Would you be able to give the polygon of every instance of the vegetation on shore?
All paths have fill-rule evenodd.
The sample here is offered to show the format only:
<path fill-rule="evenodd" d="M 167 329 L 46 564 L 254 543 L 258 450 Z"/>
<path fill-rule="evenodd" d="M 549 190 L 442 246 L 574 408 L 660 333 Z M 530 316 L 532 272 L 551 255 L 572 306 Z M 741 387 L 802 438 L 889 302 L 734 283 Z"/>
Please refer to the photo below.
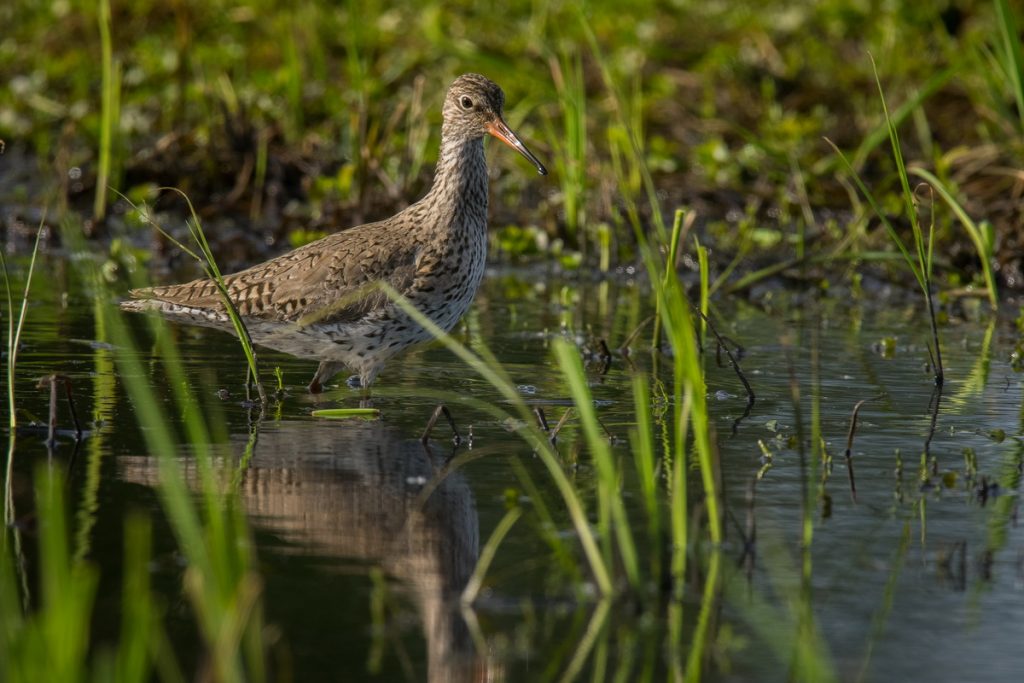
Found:
<path fill-rule="evenodd" d="M 603 250 L 623 259 L 633 255 L 632 220 L 650 227 L 678 206 L 690 207 L 720 264 L 740 257 L 747 271 L 793 259 L 859 260 L 891 246 L 824 137 L 844 151 L 885 209 L 898 218 L 903 203 L 899 171 L 885 149 L 886 123 L 875 95 L 872 54 L 905 146 L 907 166 L 942 184 L 957 209 L 932 201 L 942 266 L 940 288 L 986 284 L 978 258 L 995 259 L 1001 285 L 1019 288 L 1024 154 L 1019 29 L 1007 0 L 966 0 L 929 3 L 828 0 L 824 2 L 632 3 L 528 3 L 450 6 L 436 3 L 314 2 L 293 10 L 271 3 L 43 3 L 14 0 L 0 9 L 7 35 L 0 45 L 0 130 L 8 146 L 0 168 L 8 228 L 30 219 L 31 208 L 47 202 L 97 218 L 89 234 L 149 230 L 112 190 L 139 202 L 156 202 L 159 187 L 177 187 L 189 196 L 204 219 L 234 240 L 226 268 L 263 256 L 268 241 L 288 245 L 390 213 L 425 190 L 436 153 L 439 93 L 458 72 L 480 70 L 502 84 L 508 95 L 508 118 L 554 170 L 551 180 L 539 183 L 513 156 L 492 150 L 492 163 L 502 169 L 494 181 L 496 240 L 506 253 L 556 248 L 598 261 Z M 625 165 L 635 143 L 650 174 L 658 206 L 644 200 L 641 172 Z M 189 213 L 178 197 L 161 197 L 156 207 L 183 219 Z M 989 236 L 988 251 L 962 227 L 965 218 Z"/>

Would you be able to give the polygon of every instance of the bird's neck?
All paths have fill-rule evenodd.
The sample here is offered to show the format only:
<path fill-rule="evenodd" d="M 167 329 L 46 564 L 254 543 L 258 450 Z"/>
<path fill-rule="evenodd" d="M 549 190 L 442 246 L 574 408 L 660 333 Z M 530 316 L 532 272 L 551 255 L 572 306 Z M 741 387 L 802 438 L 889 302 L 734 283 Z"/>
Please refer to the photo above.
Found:
<path fill-rule="evenodd" d="M 465 221 L 486 223 L 488 198 L 488 179 L 482 139 L 455 138 L 442 135 L 442 142 L 434 182 L 428 195 L 434 205 Z"/>

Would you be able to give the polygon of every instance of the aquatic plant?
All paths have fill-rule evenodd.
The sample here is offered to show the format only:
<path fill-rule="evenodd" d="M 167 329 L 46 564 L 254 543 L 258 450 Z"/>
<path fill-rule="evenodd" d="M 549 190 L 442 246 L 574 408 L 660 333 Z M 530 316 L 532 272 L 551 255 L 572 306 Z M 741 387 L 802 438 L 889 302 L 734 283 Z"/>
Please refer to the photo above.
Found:
<path fill-rule="evenodd" d="M 562 206 L 567 237 L 576 243 L 585 254 L 589 246 L 586 231 L 591 230 L 586 213 L 586 198 L 588 186 L 588 165 L 587 98 L 583 72 L 582 55 L 577 51 L 572 57 L 568 51 L 563 51 L 558 58 L 551 60 L 552 78 L 562 116 L 562 129 L 556 130 L 550 122 L 546 132 L 553 146 L 556 176 L 560 182 Z"/>
<path fill-rule="evenodd" d="M 218 679 L 226 681 L 264 680 L 266 652 L 262 622 L 261 581 L 255 569 L 254 551 L 246 519 L 234 490 L 226 488 L 213 463 L 209 424 L 183 374 L 183 361 L 170 336 L 159 332 L 167 323 L 155 316 L 149 316 L 149 324 L 155 333 L 160 366 L 167 374 L 174 401 L 182 419 L 189 443 L 194 447 L 194 464 L 201 501 L 194 504 L 172 426 L 135 351 L 136 344 L 122 314 L 108 296 L 108 303 L 100 310 L 107 330 L 125 352 L 114 354 L 120 375 L 133 405 L 151 454 L 159 460 L 160 499 L 181 550 L 190 564 L 182 580 Z M 104 292 L 102 281 L 94 275 L 93 282 Z"/>
<path fill-rule="evenodd" d="M 994 0 L 997 18 L 997 27 L 999 35 L 999 42 L 997 50 L 997 63 L 1013 98 L 1018 119 L 1018 133 L 1024 137 L 1024 53 L 1015 15 L 1009 4 L 1008 0 Z"/>
<path fill-rule="evenodd" d="M 160 464 L 160 499 L 179 548 L 189 564 L 182 577 L 214 677 L 220 681 L 266 680 L 266 646 L 261 603 L 261 582 L 255 570 L 252 541 L 236 495 L 214 467 L 208 423 L 184 377 L 181 358 L 168 334 L 156 334 L 161 368 L 167 373 L 175 407 L 194 450 L 194 462 L 182 467 L 174 428 L 140 361 L 132 335 L 93 261 L 80 263 L 85 278 L 99 294 L 99 314 L 110 339 L 118 341 L 114 355 L 149 448 Z M 150 540 L 149 521 L 131 517 L 126 523 L 123 619 L 120 641 L 111 649 L 91 653 L 89 638 L 98 570 L 79 554 L 70 555 L 60 471 L 46 466 L 36 470 L 36 499 L 41 527 L 41 604 L 34 608 L 25 578 L 15 579 L 22 551 L 16 527 L 6 527 L 0 563 L 0 650 L 4 667 L 18 680 L 71 679 L 92 670 L 97 679 L 130 681 L 149 680 L 154 671 L 162 680 L 183 680 L 175 654 L 171 651 L 149 583 Z M 81 241 L 80 227 L 68 224 L 64 231 L 64 239 L 73 246 Z M 185 471 L 195 469 L 200 501 L 194 502 Z M 12 432 L 7 485 L 15 440 Z M 157 328 L 164 323 L 155 317 L 150 324 Z M 7 495 L 8 514 L 14 513 Z"/>
<path fill-rule="evenodd" d="M 512 407 L 516 415 L 523 421 L 524 427 L 519 432 L 542 460 L 566 507 L 599 591 L 605 595 L 610 595 L 614 588 L 608 564 L 609 558 L 600 552 L 593 539 L 582 499 L 563 471 L 558 455 L 549 439 L 533 422 L 533 415 L 505 371 L 486 347 L 479 348 L 480 355 L 475 354 L 435 324 L 400 294 L 386 283 L 382 283 L 381 288 L 401 310 L 493 386 Z M 507 413 L 499 406 L 478 402 L 472 402 L 479 408 L 501 419 L 508 417 Z"/>
<path fill-rule="evenodd" d="M 977 253 L 985 284 L 986 296 L 993 311 L 998 308 L 998 291 L 993 268 L 993 262 L 995 258 L 996 237 L 994 228 L 989 221 L 975 222 L 956 198 L 952 189 L 934 174 L 926 169 L 918 167 L 913 167 L 908 170 L 926 181 L 937 193 L 957 218 L 966 231 Z"/>
<path fill-rule="evenodd" d="M 934 213 L 926 234 L 918 211 L 916 196 L 910 185 L 908 172 L 904 160 L 897 127 L 889 113 L 883 89 L 876 68 L 875 77 L 884 118 L 888 131 L 892 156 L 896 166 L 902 190 L 903 214 L 910 223 L 914 252 L 912 257 L 910 250 L 873 193 L 847 158 L 832 141 L 828 140 L 845 167 L 883 225 L 918 284 L 923 294 L 926 312 L 931 326 L 932 338 L 929 348 L 936 385 L 941 386 L 945 380 L 932 291 L 932 276 L 934 237 Z"/>
<path fill-rule="evenodd" d="M 24 329 L 28 309 L 31 287 L 43 229 L 41 224 L 37 232 L 30 260 L 19 310 L 16 317 L 11 283 L 5 256 L 0 251 L 0 267 L 3 273 L 7 304 L 7 332 L 6 365 L 8 416 L 8 422 L 12 440 L 17 428 L 17 417 L 14 393 L 14 379 L 16 374 L 18 354 L 20 347 L 20 339 Z"/>
<path fill-rule="evenodd" d="M 120 62 L 114 59 L 111 32 L 111 12 L 109 0 L 100 0 L 97 4 L 97 18 L 101 44 L 102 66 L 100 138 L 98 153 L 98 167 L 93 208 L 93 218 L 98 221 L 105 218 L 107 210 L 108 183 L 112 180 L 115 162 L 115 149 L 120 148 L 115 136 L 120 123 L 120 109 L 121 73 Z"/>
<path fill-rule="evenodd" d="M 201 256 L 176 239 L 155 221 L 150 211 L 146 210 L 141 212 L 145 220 L 154 228 L 200 265 L 206 277 L 213 281 L 222 299 L 226 311 L 247 362 L 247 375 L 245 384 L 248 392 L 251 382 L 256 387 L 261 404 L 265 407 L 268 401 L 268 397 L 261 380 L 257 355 L 254 344 L 234 302 L 228 294 L 224 279 L 203 229 L 202 224 L 189 197 L 178 188 L 163 188 L 179 195 L 185 201 L 191 215 L 186 221 L 191 236 L 200 250 Z M 139 207 L 125 198 L 131 204 L 132 208 L 138 211 Z"/>

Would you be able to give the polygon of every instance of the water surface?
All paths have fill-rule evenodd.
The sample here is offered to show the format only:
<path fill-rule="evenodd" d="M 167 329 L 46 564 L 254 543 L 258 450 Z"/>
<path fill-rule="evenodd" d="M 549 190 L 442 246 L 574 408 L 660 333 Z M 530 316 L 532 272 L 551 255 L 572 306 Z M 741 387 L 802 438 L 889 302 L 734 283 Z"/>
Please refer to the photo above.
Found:
<path fill-rule="evenodd" d="M 843 680 L 1013 680 L 1024 667 L 1024 537 L 1018 524 L 1021 469 L 1021 379 L 1007 363 L 1015 334 L 1009 321 L 955 319 L 942 329 L 947 382 L 939 397 L 927 367 L 926 330 L 915 303 L 791 296 L 769 306 L 719 299 L 715 317 L 719 330 L 744 346 L 743 367 L 758 397 L 748 417 L 742 387 L 731 370 L 707 358 L 707 378 L 727 513 L 718 584 L 707 594 L 708 548 L 694 552 L 684 601 L 676 606 L 654 585 L 645 597 L 602 605 L 587 597 L 593 587 L 572 582 L 540 535 L 531 484 L 567 539 L 572 527 L 547 473 L 510 420 L 496 419 L 475 402 L 505 405 L 500 393 L 439 345 L 420 348 L 389 363 L 373 389 L 378 421 L 329 422 L 309 416 L 315 407 L 358 406 L 361 398 L 343 384 L 315 398 L 303 390 L 316 364 L 263 350 L 260 361 L 283 371 L 286 395 L 260 419 L 244 399 L 244 360 L 233 338 L 213 330 L 174 327 L 190 388 L 216 427 L 219 461 L 236 467 L 251 445 L 239 488 L 257 543 L 268 618 L 297 680 L 556 680 L 567 673 L 588 680 L 662 680 L 686 666 L 700 609 L 711 601 L 709 638 L 696 657 L 709 680 L 778 680 L 788 678 L 801 633 L 813 632 L 825 660 Z M 19 436 L 14 481 L 18 509 L 29 509 L 32 465 L 50 457 L 70 467 L 75 547 L 103 571 L 96 627 L 98 639 L 116 639 L 123 517 L 140 508 L 156 520 L 155 586 L 164 599 L 172 637 L 186 664 L 197 659 L 192 618 L 180 587 L 182 565 L 154 489 L 158 477 L 112 357 L 117 347 L 96 318 L 93 300 L 65 260 L 47 256 L 30 307 L 15 389 L 22 422 L 46 422 L 48 392 L 35 387 L 37 378 L 56 372 L 67 376 L 89 436 L 77 447 L 66 430 L 48 453 L 44 431 L 31 429 Z M 566 335 L 586 350 L 619 346 L 649 313 L 642 288 L 624 275 L 606 280 L 502 269 L 491 273 L 458 336 L 472 348 L 488 345 L 526 398 L 555 423 L 570 402 L 549 346 L 553 337 Z M 629 429 L 636 423 L 630 391 L 632 372 L 660 373 L 660 363 L 638 343 L 628 359 L 615 354 L 606 372 L 596 356 L 588 364 L 588 378 L 616 456 L 630 463 Z M 473 608 L 459 608 L 459 597 L 511 496 L 527 511 L 499 549 Z M 595 473 L 572 420 L 559 435 L 559 452 L 574 483 L 592 500 Z M 441 395 L 472 445 L 453 446 L 443 420 L 427 448 L 418 439 Z M 800 552 L 802 486 L 816 490 L 811 562 L 805 571 Z M 622 490 L 639 542 L 648 544 L 637 483 L 630 473 Z M 815 396 L 831 470 L 812 463 L 808 444 Z M 172 395 L 148 345 L 139 352 L 149 380 L 171 411 Z M 843 453 L 853 405 L 865 399 L 853 445 L 854 497 Z M 680 645 L 667 644 L 671 610 L 682 611 Z M 60 405 L 60 427 L 71 426 L 66 407 Z M 699 500 L 699 479 L 693 469 L 692 499 Z M 193 449 L 183 444 L 180 456 L 187 466 Z M 145 325 L 131 321 L 144 340 Z"/>

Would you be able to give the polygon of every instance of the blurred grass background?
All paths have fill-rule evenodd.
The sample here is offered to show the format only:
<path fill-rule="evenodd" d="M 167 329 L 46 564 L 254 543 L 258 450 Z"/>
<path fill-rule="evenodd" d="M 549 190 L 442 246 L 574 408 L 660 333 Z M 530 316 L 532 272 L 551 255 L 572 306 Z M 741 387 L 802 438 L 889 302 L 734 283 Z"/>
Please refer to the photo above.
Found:
<path fill-rule="evenodd" d="M 1019 286 L 1024 196 L 1024 126 L 1018 100 L 1021 76 L 1006 35 L 1016 35 L 1021 8 L 1004 0 L 827 0 L 563 2 L 306 2 L 287 8 L 275 2 L 108 0 L 71 0 L 10 0 L 1 6 L 0 75 L 0 137 L 7 145 L 0 162 L 0 193 L 8 229 L 29 226 L 44 203 L 94 216 L 88 228 L 97 235 L 134 218 L 114 193 L 96 192 L 97 178 L 136 201 L 152 201 L 161 185 L 187 192 L 219 238 L 234 244 L 221 259 L 230 269 L 270 243 L 298 244 L 326 232 L 385 216 L 418 198 L 430 182 L 436 153 L 443 89 L 460 72 L 481 71 L 507 90 L 507 120 L 555 173 L 542 181 L 514 155 L 494 147 L 493 219 L 498 246 L 514 254 L 551 248 L 594 259 L 602 243 L 620 258 L 632 255 L 632 221 L 652 226 L 653 214 L 691 206 L 720 257 L 746 255 L 750 268 L 810 248 L 837 246 L 836 257 L 887 247 L 884 232 L 870 218 L 824 137 L 834 141 L 894 215 L 900 212 L 899 178 L 885 147 L 886 132 L 868 54 L 874 55 L 910 164 L 926 168 L 948 186 L 970 216 L 993 226 L 1003 286 Z M 937 214 L 943 264 L 967 282 L 978 275 L 976 251 L 949 211 Z M 633 139 L 656 188 L 656 206 L 644 201 L 629 215 L 642 193 L 639 170 L 627 165 Z M 110 60 L 104 64 L 103 31 L 109 30 Z M 157 208 L 183 210 L 167 197 Z"/>

